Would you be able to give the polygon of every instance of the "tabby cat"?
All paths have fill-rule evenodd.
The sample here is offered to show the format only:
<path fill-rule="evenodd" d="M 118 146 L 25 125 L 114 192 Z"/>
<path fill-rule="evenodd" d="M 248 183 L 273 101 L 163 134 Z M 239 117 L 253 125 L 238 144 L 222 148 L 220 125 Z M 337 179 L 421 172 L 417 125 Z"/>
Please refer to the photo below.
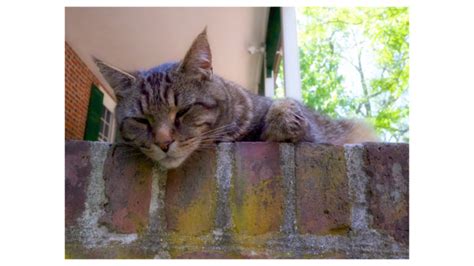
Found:
<path fill-rule="evenodd" d="M 182 61 L 174 63 L 166 63 L 149 70 L 130 73 L 95 59 L 96 63 L 104 77 L 114 90 L 118 101 L 115 113 L 122 141 L 139 149 L 146 155 L 166 168 L 176 168 L 182 163 L 195 151 L 221 141 L 256 141 L 299 142 L 304 141 L 320 143 L 341 144 L 377 140 L 372 129 L 360 121 L 342 120 L 332 120 L 305 107 L 300 103 L 291 99 L 274 100 L 257 95 L 232 82 L 213 74 L 211 51 L 205 30 L 196 37 Z"/>

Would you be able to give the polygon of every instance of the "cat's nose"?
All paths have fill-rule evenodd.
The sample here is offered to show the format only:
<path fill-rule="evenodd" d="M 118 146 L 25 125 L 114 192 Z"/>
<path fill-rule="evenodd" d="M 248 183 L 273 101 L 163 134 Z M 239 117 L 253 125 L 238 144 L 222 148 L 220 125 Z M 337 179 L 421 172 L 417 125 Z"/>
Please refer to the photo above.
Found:
<path fill-rule="evenodd" d="M 169 146 L 174 142 L 173 140 L 169 140 L 165 142 L 158 143 L 158 146 L 164 151 L 162 152 L 167 152 L 169 150 Z"/>
<path fill-rule="evenodd" d="M 154 136 L 154 142 L 164 151 L 162 152 L 166 152 L 168 151 L 170 146 L 174 141 L 173 137 L 172 137 L 170 128 L 166 126 L 162 126 L 156 130 Z"/>

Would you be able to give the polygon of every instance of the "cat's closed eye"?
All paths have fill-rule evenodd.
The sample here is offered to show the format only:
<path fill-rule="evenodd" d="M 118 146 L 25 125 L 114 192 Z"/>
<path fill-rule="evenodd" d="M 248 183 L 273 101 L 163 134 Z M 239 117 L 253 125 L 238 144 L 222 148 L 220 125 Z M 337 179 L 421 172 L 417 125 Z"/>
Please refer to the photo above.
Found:
<path fill-rule="evenodd" d="M 184 108 L 183 108 L 176 113 L 176 119 L 178 119 L 182 117 L 191 110 L 191 109 L 193 105 L 190 105 L 188 106 Z"/>
<path fill-rule="evenodd" d="M 146 118 L 136 117 L 131 119 L 135 120 L 134 121 L 144 125 L 149 125 L 150 123 L 149 119 Z"/>
<path fill-rule="evenodd" d="M 205 107 L 203 108 L 210 110 L 208 109 L 213 109 L 217 107 L 217 103 L 213 102 L 196 102 L 192 105 L 198 106 Z"/>
<path fill-rule="evenodd" d="M 177 115 L 176 113 L 176 118 L 179 118 L 183 116 L 191 110 L 191 108 L 196 107 L 202 107 L 209 110 L 214 108 L 217 107 L 217 104 L 215 103 L 197 102 L 194 102 L 194 103 L 185 107 L 178 111 Z"/>
<path fill-rule="evenodd" d="M 202 122 L 198 123 L 195 123 L 194 126 L 197 127 L 202 127 L 207 126 L 205 127 L 210 127 L 213 125 L 209 122 Z"/>

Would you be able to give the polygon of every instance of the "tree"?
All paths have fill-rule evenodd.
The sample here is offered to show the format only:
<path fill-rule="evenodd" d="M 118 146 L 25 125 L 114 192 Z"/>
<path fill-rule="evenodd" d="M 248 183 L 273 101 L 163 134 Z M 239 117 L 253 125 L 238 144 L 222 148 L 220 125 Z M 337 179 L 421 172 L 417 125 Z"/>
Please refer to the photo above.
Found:
<path fill-rule="evenodd" d="M 385 141 L 408 141 L 408 87 L 409 67 L 408 63 L 409 31 L 408 8 L 342 8 L 306 7 L 298 10 L 298 38 L 300 50 L 300 60 L 303 100 L 306 105 L 320 112 L 335 118 L 344 117 L 354 117 L 365 118 L 373 124 L 378 132 Z"/>

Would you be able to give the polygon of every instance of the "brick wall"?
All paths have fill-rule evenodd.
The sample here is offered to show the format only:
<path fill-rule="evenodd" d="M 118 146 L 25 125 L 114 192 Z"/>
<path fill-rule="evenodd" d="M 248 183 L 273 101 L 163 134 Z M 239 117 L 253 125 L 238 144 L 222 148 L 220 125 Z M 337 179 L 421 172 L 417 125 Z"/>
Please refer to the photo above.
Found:
<path fill-rule="evenodd" d="M 65 44 L 65 140 L 82 140 L 84 136 L 84 132 L 86 124 L 87 115 L 91 86 L 93 84 L 100 85 L 98 80 L 91 71 L 75 52 L 67 42 Z"/>
<path fill-rule="evenodd" d="M 71 141 L 66 143 L 66 258 L 408 258 L 408 144 L 369 143 L 358 145 L 337 146 L 302 143 L 296 145 L 261 142 L 222 143 L 212 149 L 196 154 L 178 169 L 165 171 L 128 147 L 95 142 Z"/>

